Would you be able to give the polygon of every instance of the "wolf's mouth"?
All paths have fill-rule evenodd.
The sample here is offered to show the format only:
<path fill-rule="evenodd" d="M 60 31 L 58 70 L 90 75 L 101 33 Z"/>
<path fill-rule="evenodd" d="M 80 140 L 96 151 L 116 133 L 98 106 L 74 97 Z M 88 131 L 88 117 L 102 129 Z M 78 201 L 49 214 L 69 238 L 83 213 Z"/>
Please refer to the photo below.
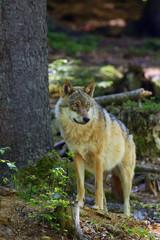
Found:
<path fill-rule="evenodd" d="M 74 121 L 79 124 L 86 124 L 88 122 L 78 122 L 74 117 L 73 119 Z"/>

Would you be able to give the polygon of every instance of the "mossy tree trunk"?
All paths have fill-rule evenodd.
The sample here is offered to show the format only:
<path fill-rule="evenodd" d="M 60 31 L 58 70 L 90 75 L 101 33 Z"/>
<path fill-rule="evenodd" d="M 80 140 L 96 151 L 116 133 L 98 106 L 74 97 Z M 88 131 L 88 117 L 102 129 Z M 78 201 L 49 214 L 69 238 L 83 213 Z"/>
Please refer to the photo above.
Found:
<path fill-rule="evenodd" d="M 28 160 L 34 161 L 52 149 L 52 139 L 48 87 L 48 69 L 47 38 L 46 9 L 46 0 L 36 0 L 32 1 L 28 0 L 23 1 L 9 0 L 2 0 L 0 3 L 0 71 L 0 147 L 10 147 L 11 151 L 6 154 L 3 158 L 7 157 L 10 161 L 14 161 L 19 168 L 25 165 Z M 0 166 L 0 180 L 5 172 L 4 164 Z"/>

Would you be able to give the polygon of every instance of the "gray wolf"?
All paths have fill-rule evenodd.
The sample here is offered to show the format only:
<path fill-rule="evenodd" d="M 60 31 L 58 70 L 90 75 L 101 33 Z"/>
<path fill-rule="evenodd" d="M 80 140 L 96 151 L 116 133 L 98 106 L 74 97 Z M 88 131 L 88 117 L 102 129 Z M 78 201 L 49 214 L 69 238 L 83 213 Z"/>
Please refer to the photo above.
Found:
<path fill-rule="evenodd" d="M 74 162 L 77 178 L 77 192 L 78 190 L 77 201 L 79 202 L 79 206 L 83 206 L 85 193 L 84 186 L 84 180 L 85 168 L 95 175 L 95 209 L 104 209 L 103 203 L 105 199 L 103 191 L 103 176 L 105 173 L 112 172 L 115 179 L 115 185 L 118 193 L 122 188 L 124 201 L 124 213 L 129 216 L 130 212 L 130 206 L 129 199 L 132 183 L 132 179 L 134 174 L 135 160 L 136 157 L 135 152 L 135 146 L 132 135 L 130 135 L 128 130 L 123 123 L 100 106 L 96 102 L 93 97 L 94 90 L 95 86 L 94 81 L 83 87 L 73 87 L 70 81 L 66 80 L 62 88 L 61 96 L 56 106 L 56 117 L 59 122 L 62 134 L 69 148 L 74 153 Z"/>

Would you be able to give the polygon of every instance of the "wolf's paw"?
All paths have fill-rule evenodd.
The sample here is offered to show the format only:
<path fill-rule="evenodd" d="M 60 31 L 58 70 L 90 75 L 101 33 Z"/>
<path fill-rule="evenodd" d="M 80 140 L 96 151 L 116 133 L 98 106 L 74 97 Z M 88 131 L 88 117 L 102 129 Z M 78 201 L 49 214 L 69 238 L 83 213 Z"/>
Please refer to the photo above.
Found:
<path fill-rule="evenodd" d="M 76 201 L 78 202 L 78 206 L 82 208 L 83 208 L 84 204 L 82 201 Z"/>
<path fill-rule="evenodd" d="M 92 209 L 97 210 L 103 210 L 103 208 L 98 207 L 100 206 L 94 205 L 92 208 Z"/>

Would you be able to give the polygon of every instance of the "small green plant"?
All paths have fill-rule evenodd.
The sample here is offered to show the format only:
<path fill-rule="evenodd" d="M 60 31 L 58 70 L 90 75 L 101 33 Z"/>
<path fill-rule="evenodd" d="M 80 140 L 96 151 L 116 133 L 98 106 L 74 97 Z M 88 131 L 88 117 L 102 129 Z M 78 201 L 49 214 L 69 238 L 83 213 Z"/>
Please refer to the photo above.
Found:
<path fill-rule="evenodd" d="M 15 164 L 15 162 L 11 162 L 8 160 L 6 160 L 0 159 L 1 162 L 7 164 L 7 165 L 11 170 L 15 170 L 17 173 L 18 170 Z"/>
<path fill-rule="evenodd" d="M 85 212 L 80 211 L 80 216 L 85 217 L 83 216 L 87 216 L 87 213 Z"/>
<path fill-rule="evenodd" d="M 65 174 L 64 170 L 60 167 L 61 168 L 51 169 L 48 171 L 52 174 L 52 178 L 53 182 L 51 187 L 43 185 L 40 186 L 41 190 L 41 193 L 37 196 L 35 196 L 28 201 L 28 204 L 30 204 L 33 206 L 37 206 L 39 211 L 37 213 L 30 216 L 31 218 L 35 218 L 39 220 L 42 220 L 43 223 L 46 222 L 50 224 L 50 226 L 55 228 L 60 231 L 60 226 L 57 220 L 61 218 L 65 221 L 67 220 L 68 216 L 62 211 L 57 211 L 57 208 L 65 209 L 68 205 L 69 203 L 70 202 L 64 199 L 67 197 L 67 193 L 63 191 L 63 187 L 66 186 L 67 180 L 66 174 Z"/>
<path fill-rule="evenodd" d="M 6 152 L 4 151 L 10 150 L 10 147 L 3 147 L 5 148 L 0 148 L 0 154 L 2 155 Z"/>
<path fill-rule="evenodd" d="M 0 159 L 0 162 L 7 165 L 10 170 L 13 170 L 11 174 L 11 178 L 9 180 L 7 177 L 3 177 L 3 181 L 5 185 L 6 184 L 11 183 L 12 187 L 13 188 L 17 188 L 17 182 L 18 184 L 16 176 L 18 171 L 17 166 L 16 168 L 15 162 L 12 162 L 8 160 Z M 0 148 L 0 154 L 3 156 L 6 151 L 10 150 L 10 147 L 3 147 L 5 148 Z"/>
<path fill-rule="evenodd" d="M 123 102 L 122 106 L 126 108 L 128 107 L 133 108 L 137 108 L 138 106 L 138 102 L 133 101 L 129 100 L 125 101 L 127 102 Z"/>
<path fill-rule="evenodd" d="M 132 46 L 127 49 L 127 53 L 130 54 L 138 56 L 139 56 L 143 55 L 142 56 L 155 53 L 155 52 L 158 53 L 160 52 L 160 40 L 157 38 L 148 38 L 144 39 L 144 44 L 140 46 Z"/>
<path fill-rule="evenodd" d="M 151 97 L 150 99 L 146 99 L 144 98 L 141 106 L 141 110 L 147 112 L 159 112 L 160 110 L 160 103 L 156 102 L 156 101 L 155 97 Z M 123 103 L 123 107 L 135 108 L 139 108 L 138 102 L 133 101 L 129 100 Z"/>
<path fill-rule="evenodd" d="M 99 223 L 96 221 L 91 220 L 90 223 L 90 225 L 97 224 Z"/>
<path fill-rule="evenodd" d="M 29 205 L 35 206 L 37 210 L 30 217 L 37 220 L 37 221 L 41 221 L 43 226 L 48 223 L 50 226 L 55 228 L 59 230 L 65 226 L 60 226 L 59 222 L 64 222 L 68 219 L 68 215 L 64 212 L 69 203 L 67 199 L 68 195 L 66 191 L 68 180 L 69 162 L 69 158 L 73 157 L 73 153 L 69 152 L 67 157 L 63 160 L 57 154 L 54 149 L 49 155 L 49 157 L 45 157 L 41 159 L 36 162 L 35 166 L 29 166 L 21 170 L 19 174 L 19 179 L 21 179 L 21 186 L 20 193 L 21 197 L 26 198 Z"/>
<path fill-rule="evenodd" d="M 68 169 L 68 164 L 69 158 L 73 157 L 73 155 L 70 151 L 68 154 L 68 158 L 65 159 L 66 162 L 62 161 L 54 149 L 49 155 L 49 157 L 45 157 L 37 161 L 34 166 L 30 165 L 25 167 L 19 171 L 18 170 L 14 162 L 7 160 L 0 159 L 0 162 L 7 165 L 10 169 L 14 171 L 14 174 L 11 174 L 12 187 L 18 189 L 19 197 L 27 199 L 27 203 L 37 207 L 34 210 L 34 214 L 31 214 L 30 217 L 39 220 L 37 221 L 42 221 L 43 225 L 46 223 L 60 231 L 60 227 L 58 221 L 62 219 L 65 221 L 68 219 L 68 215 L 64 212 L 69 203 L 67 199 L 68 195 L 66 192 L 67 180 L 68 178 L 66 168 Z M 8 148 L 0 148 L 0 154 L 3 155 Z M 4 178 L 4 182 L 7 183 L 9 182 L 9 178 Z"/>
<path fill-rule="evenodd" d="M 158 38 L 148 38 L 144 39 L 144 46 L 149 49 L 153 51 L 160 51 L 160 39 Z"/>
<path fill-rule="evenodd" d="M 160 103 L 156 102 L 156 101 L 155 97 L 151 97 L 150 99 L 145 98 L 143 101 L 142 106 L 142 110 L 146 111 L 155 112 L 159 112 L 160 110 Z"/>
<path fill-rule="evenodd" d="M 153 51 L 145 46 L 140 47 L 136 47 L 132 46 L 133 47 L 129 47 L 127 51 L 127 53 L 132 54 L 130 55 L 143 56 L 149 54 L 153 53 L 151 52 Z"/>
<path fill-rule="evenodd" d="M 133 205 L 133 207 L 138 207 L 152 209 L 160 209 L 160 203 L 157 203 L 147 204 L 143 202 L 136 201 Z"/>
<path fill-rule="evenodd" d="M 126 226 L 126 224 L 124 224 L 124 229 L 131 235 L 135 235 L 135 234 L 139 236 L 140 238 L 143 237 L 146 239 L 156 240 L 154 239 L 156 239 L 153 233 L 149 233 L 147 230 L 139 228 L 140 227 L 136 227 L 131 229 Z"/>

